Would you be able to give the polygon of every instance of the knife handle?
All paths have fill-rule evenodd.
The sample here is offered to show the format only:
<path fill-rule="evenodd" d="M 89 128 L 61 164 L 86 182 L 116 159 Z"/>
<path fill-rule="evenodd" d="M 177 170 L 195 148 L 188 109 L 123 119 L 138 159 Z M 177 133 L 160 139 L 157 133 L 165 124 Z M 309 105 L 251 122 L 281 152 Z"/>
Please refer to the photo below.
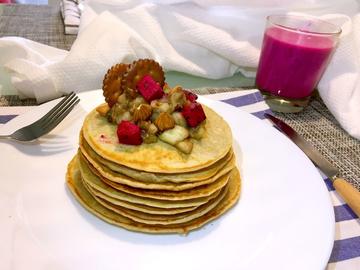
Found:
<path fill-rule="evenodd" d="M 338 193 L 340 194 L 345 201 L 356 214 L 359 218 L 360 216 L 360 192 L 353 186 L 348 182 L 345 180 L 341 178 L 335 178 L 333 182 L 333 185 Z"/>

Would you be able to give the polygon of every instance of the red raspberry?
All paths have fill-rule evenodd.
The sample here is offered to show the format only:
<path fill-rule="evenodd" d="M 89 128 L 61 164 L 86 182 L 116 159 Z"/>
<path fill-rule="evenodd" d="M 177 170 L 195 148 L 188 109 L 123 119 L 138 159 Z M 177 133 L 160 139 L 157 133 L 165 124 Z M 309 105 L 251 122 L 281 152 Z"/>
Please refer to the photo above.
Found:
<path fill-rule="evenodd" d="M 188 90 L 183 89 L 185 95 L 188 101 L 189 100 L 191 102 L 195 102 L 197 100 L 198 96 L 194 93 Z"/>
<path fill-rule="evenodd" d="M 154 80 L 150 75 L 146 75 L 137 83 L 136 87 L 137 89 L 144 98 L 146 101 L 151 102 L 152 100 L 161 98 L 164 94 L 164 92 L 159 83 Z"/>
<path fill-rule="evenodd" d="M 181 112 L 185 119 L 186 119 L 187 123 L 190 127 L 195 127 L 199 124 L 206 119 L 206 117 L 202 107 L 201 104 L 194 102 L 184 106 L 182 112 Z"/>
<path fill-rule="evenodd" d="M 121 121 L 118 125 L 117 129 L 117 133 L 118 137 L 120 143 L 124 144 L 133 145 L 140 145 L 142 142 L 141 131 L 140 127 L 129 121 Z"/>

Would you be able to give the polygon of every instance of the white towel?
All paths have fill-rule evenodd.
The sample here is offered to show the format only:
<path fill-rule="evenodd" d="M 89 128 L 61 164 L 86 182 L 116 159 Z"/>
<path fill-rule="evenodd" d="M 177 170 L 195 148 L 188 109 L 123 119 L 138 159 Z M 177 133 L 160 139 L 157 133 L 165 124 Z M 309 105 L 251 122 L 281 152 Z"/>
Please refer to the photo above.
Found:
<path fill-rule="evenodd" d="M 342 25 L 342 37 L 339 46 L 335 52 L 331 61 L 318 86 L 320 94 L 325 104 L 346 131 L 354 137 L 360 139 L 360 14 L 357 14 L 351 19 L 346 16 L 325 16 L 326 19 Z"/>
<path fill-rule="evenodd" d="M 289 0 L 249 1 L 222 1 L 221 7 L 216 0 L 172 1 L 159 0 L 155 1 L 127 0 L 122 1 L 110 0 L 91 0 L 84 3 L 78 37 L 69 52 L 60 52 L 48 49 L 47 57 L 36 43 L 17 38 L 0 38 L 0 61 L 11 74 L 13 84 L 19 93 L 42 101 L 65 92 L 90 90 L 101 87 L 102 79 L 107 69 L 116 62 L 128 62 L 138 58 L 154 58 L 167 70 L 173 70 L 213 79 L 228 77 L 240 70 L 249 75 L 253 75 L 257 66 L 266 15 L 294 11 L 318 16 L 330 13 L 337 13 L 341 15 L 330 15 L 329 19 L 340 25 L 344 25 L 345 30 L 340 45 L 319 85 L 320 92 L 326 104 L 341 124 L 351 135 L 360 138 L 360 124 L 356 119 L 359 114 L 360 100 L 357 80 L 359 59 L 353 56 L 360 52 L 360 46 L 354 44 L 358 34 L 354 30 L 357 26 L 356 13 L 360 11 L 356 0 L 317 0 L 295 1 Z M 14 51 L 13 58 L 7 57 L 5 62 L 1 57 L 8 51 Z M 353 46 L 352 55 L 343 54 L 349 47 Z M 54 58 L 58 60 L 48 60 Z"/>

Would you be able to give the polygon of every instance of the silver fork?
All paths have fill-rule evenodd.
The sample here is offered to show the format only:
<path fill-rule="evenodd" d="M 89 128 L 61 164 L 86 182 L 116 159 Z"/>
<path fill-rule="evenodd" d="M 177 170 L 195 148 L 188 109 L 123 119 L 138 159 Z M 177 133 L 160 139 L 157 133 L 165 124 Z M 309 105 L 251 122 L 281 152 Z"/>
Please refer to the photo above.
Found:
<path fill-rule="evenodd" d="M 73 91 L 66 96 L 55 106 L 51 110 L 38 120 L 31 124 L 21 128 L 17 130 L 13 133 L 9 135 L 0 135 L 0 139 L 4 138 L 9 139 L 13 139 L 19 141 L 31 141 L 36 139 L 48 133 L 58 125 L 70 112 L 80 100 Z"/>

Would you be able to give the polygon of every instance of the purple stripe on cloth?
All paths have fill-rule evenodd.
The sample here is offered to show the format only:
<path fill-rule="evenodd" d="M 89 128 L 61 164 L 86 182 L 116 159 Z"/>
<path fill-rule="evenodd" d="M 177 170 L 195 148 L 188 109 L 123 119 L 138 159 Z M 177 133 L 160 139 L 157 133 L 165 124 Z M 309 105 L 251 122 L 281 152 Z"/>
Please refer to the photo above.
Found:
<path fill-rule="evenodd" d="M 351 209 L 347 204 L 343 204 L 345 205 L 334 206 L 335 221 L 338 222 L 348 220 L 355 219 L 359 218 L 357 216 Z"/>
<path fill-rule="evenodd" d="M 265 118 L 264 114 L 267 113 L 272 115 L 273 114 L 271 110 L 269 109 L 265 110 L 252 113 L 251 114 L 261 119 L 265 119 Z"/>
<path fill-rule="evenodd" d="M 324 179 L 324 180 L 327 187 L 328 191 L 334 191 L 335 189 L 333 186 L 332 181 L 328 178 Z"/>
<path fill-rule="evenodd" d="M 333 247 L 332 253 L 330 257 L 329 263 L 346 260 L 354 258 L 360 256 L 360 236 L 357 237 L 349 238 L 348 239 L 336 240 Z"/>
<path fill-rule="evenodd" d="M 222 101 L 226 103 L 234 106 L 239 107 L 252 104 L 263 101 L 263 98 L 260 92 L 259 93 L 258 91 L 253 93 L 245 95 L 223 100 Z"/>
<path fill-rule="evenodd" d="M 4 124 L 6 123 L 17 116 L 18 115 L 0 115 L 0 124 Z"/>

